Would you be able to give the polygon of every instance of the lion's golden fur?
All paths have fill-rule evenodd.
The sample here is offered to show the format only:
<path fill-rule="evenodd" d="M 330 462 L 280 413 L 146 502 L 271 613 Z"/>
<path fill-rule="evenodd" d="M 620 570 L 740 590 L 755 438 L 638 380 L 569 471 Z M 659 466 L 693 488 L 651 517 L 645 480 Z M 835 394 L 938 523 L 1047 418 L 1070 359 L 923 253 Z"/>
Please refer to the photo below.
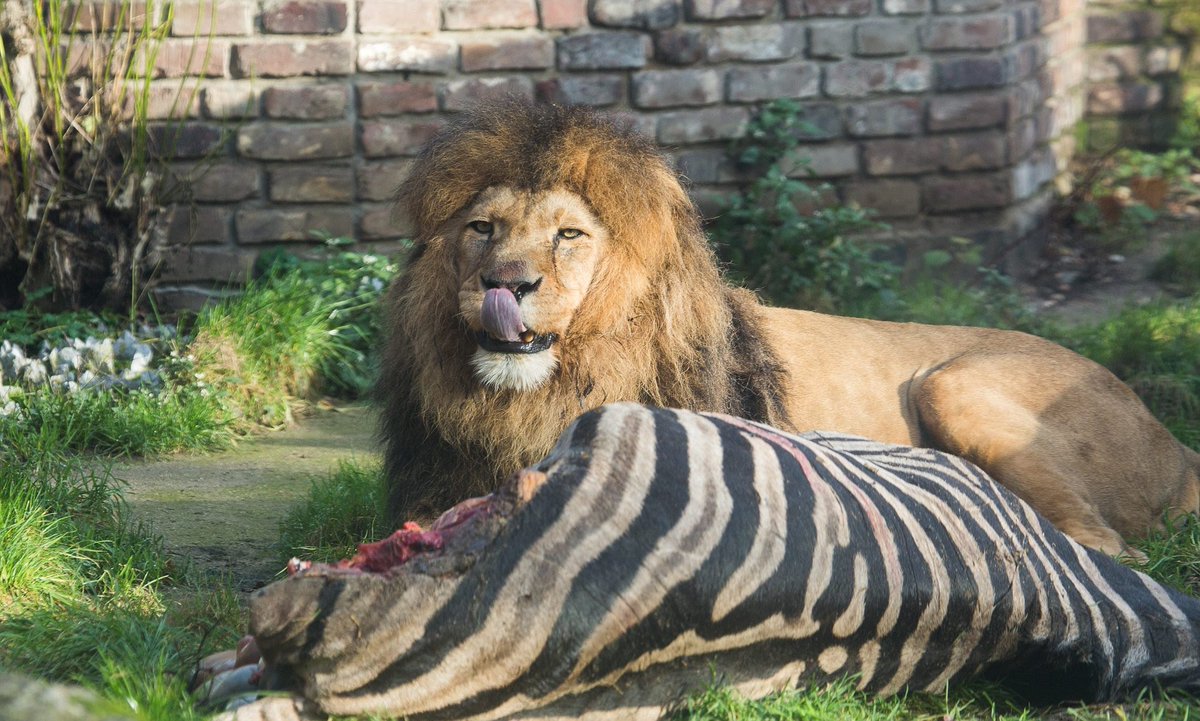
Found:
<path fill-rule="evenodd" d="M 795 431 L 821 429 L 857 433 L 883 441 L 928 445 L 965 456 L 1014 490 L 1076 539 L 1114 553 L 1124 548 L 1119 534 L 1138 535 L 1155 526 L 1166 509 L 1195 511 L 1200 503 L 1199 456 L 1179 445 L 1125 386 L 1103 368 L 1052 343 L 1027 335 L 990 330 L 884 323 L 764 307 L 750 293 L 726 286 L 700 225 L 697 212 L 669 163 L 651 142 L 616 120 L 582 109 L 512 102 L 489 105 L 458 119 L 423 150 L 400 192 L 401 206 L 416 227 L 415 245 L 408 267 L 389 294 L 391 335 L 385 348 L 379 387 L 393 513 L 421 513 L 493 488 L 502 477 L 541 458 L 576 414 L 606 402 L 633 401 L 740 415 Z M 515 198 L 545 198 L 554 193 L 587 205 L 604 230 L 588 248 L 598 253 L 585 292 L 553 346 L 558 366 L 548 380 L 529 391 L 489 386 L 473 373 L 484 274 L 476 266 L 464 267 L 465 257 L 512 261 L 516 248 L 540 252 L 540 231 L 491 236 L 476 238 L 466 231 L 478 201 L 499 189 Z M 557 297 L 548 285 L 521 305 L 523 314 Z M 535 271 L 557 273 L 557 239 Z"/>
<path fill-rule="evenodd" d="M 573 417 L 606 401 L 637 399 L 656 404 L 738 412 L 730 403 L 733 359 L 730 346 L 731 302 L 749 304 L 753 299 L 725 286 L 690 199 L 655 147 L 631 128 L 579 108 L 501 104 L 462 118 L 436 138 L 421 154 L 400 192 L 400 203 L 415 226 L 415 247 L 408 271 L 390 292 L 392 335 L 385 349 L 381 387 L 390 476 L 411 477 L 410 458 L 395 458 L 397 434 L 414 433 L 447 441 L 463 461 L 441 463 L 439 478 L 408 480 L 419 487 L 393 502 L 397 509 L 418 500 L 434 506 L 489 489 L 498 475 L 512 472 L 544 455 Z M 466 364 L 475 344 L 459 324 L 451 244 L 443 226 L 482 190 L 499 184 L 533 189 L 563 187 L 586 199 L 612 238 L 583 304 L 559 345 L 560 368 L 553 382 L 524 393 L 481 387 Z"/>

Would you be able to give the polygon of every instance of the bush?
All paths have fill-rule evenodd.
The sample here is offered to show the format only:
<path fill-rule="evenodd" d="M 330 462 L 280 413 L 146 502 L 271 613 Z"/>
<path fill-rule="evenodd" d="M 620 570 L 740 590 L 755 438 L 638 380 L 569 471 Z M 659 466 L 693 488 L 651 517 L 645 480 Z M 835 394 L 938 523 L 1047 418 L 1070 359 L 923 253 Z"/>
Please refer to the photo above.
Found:
<path fill-rule="evenodd" d="M 828 185 L 811 185 L 799 178 L 809 173 L 799 142 L 809 127 L 800 120 L 800 106 L 793 100 L 780 100 L 765 106 L 751 123 L 745 137 L 730 150 L 736 166 L 752 177 L 717 218 L 712 234 L 718 253 L 734 279 L 761 292 L 776 304 L 843 312 L 893 286 L 898 268 L 879 256 L 879 247 L 861 236 L 883 227 L 872 221 L 868 213 L 859 208 L 825 204 Z"/>

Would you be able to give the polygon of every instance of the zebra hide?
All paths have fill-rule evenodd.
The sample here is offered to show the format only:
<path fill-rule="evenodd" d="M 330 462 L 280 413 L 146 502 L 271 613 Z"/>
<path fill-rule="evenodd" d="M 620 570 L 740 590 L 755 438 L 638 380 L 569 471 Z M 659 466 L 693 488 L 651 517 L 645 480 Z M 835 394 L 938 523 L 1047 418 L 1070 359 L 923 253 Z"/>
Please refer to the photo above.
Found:
<path fill-rule="evenodd" d="M 973 675 L 1002 679 L 1033 700 L 1109 700 L 1161 685 L 1200 690 L 1198 626 L 1200 603 L 1071 540 L 971 464 L 938 451 L 878 444 L 858 438 L 819 432 L 795 437 L 756 423 L 722 416 L 617 403 L 583 415 L 567 430 L 547 459 L 517 475 L 498 493 L 457 506 L 426 532 L 412 525 L 337 565 L 295 566 L 293 575 L 255 594 L 251 626 L 267 665 L 265 684 L 300 696 L 262 700 L 237 710 L 236 719 L 292 719 L 323 714 L 371 714 L 412 719 L 655 719 L 684 696 L 717 681 L 753 697 L 835 676 L 857 674 L 862 689 L 887 695 L 907 688 L 936 690 Z"/>

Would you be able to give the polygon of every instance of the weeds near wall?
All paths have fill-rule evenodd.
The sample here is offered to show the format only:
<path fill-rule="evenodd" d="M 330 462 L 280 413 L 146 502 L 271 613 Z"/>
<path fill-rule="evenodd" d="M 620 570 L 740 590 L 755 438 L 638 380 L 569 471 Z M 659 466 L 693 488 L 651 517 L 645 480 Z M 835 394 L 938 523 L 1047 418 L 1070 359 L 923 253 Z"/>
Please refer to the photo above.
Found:
<path fill-rule="evenodd" d="M 119 0 L 105 3 L 32 2 L 28 0 L 5 0 L 0 6 L 0 184 L 0 309 L 28 305 L 56 309 L 96 306 L 122 309 L 138 303 L 143 276 L 152 260 L 165 185 L 161 165 L 152 159 L 153 139 L 147 122 L 152 96 L 150 83 L 158 52 L 173 19 L 171 2 Z M 181 83 L 173 102 L 176 107 L 187 107 L 191 101 Z"/>
<path fill-rule="evenodd" d="M 877 256 L 877 246 L 860 238 L 868 231 L 880 228 L 863 209 L 828 202 L 831 187 L 802 180 L 810 174 L 800 143 L 808 128 L 800 118 L 800 105 L 792 100 L 780 100 L 765 106 L 752 122 L 744 138 L 730 150 L 735 163 L 750 178 L 717 219 L 712 235 L 719 254 L 734 278 L 780 304 L 824 310 L 847 310 L 866 298 L 874 298 L 893 283 L 898 268 Z"/>

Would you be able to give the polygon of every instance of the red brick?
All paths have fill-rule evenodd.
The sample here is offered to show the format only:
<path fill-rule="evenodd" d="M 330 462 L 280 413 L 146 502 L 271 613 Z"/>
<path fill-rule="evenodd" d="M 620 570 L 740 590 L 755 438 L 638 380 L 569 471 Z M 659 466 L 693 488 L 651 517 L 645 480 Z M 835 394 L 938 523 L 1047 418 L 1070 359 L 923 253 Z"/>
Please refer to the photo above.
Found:
<path fill-rule="evenodd" d="M 177 166 L 175 172 L 180 181 L 186 184 L 193 200 L 203 202 L 234 202 L 259 197 L 261 181 L 257 164 L 223 160 L 224 161 L 204 162 Z"/>
<path fill-rule="evenodd" d="M 270 199 L 275 202 L 316 203 L 348 203 L 354 200 L 355 181 L 353 169 L 349 165 L 289 164 L 272 168 L 269 172 L 269 189 Z"/>
<path fill-rule="evenodd" d="M 1033 195 L 1048 183 L 1053 181 L 1058 172 L 1054 153 L 1048 149 L 1044 148 L 1031 157 L 1013 167 L 1010 171 L 1013 197 L 1017 200 L 1023 200 Z"/>
<path fill-rule="evenodd" d="M 903 93 L 910 93 L 927 91 L 932 85 L 933 68 L 928 58 L 924 56 L 911 56 L 890 61 L 893 89 Z"/>
<path fill-rule="evenodd" d="M 891 67 L 887 62 L 876 60 L 849 60 L 825 66 L 824 90 L 827 95 L 834 97 L 860 97 L 889 90 L 892 82 Z"/>
<path fill-rule="evenodd" d="M 242 127 L 238 133 L 237 144 L 238 152 L 244 157 L 271 160 L 306 160 L 348 157 L 354 154 L 354 142 L 353 125 L 348 122 L 323 124 L 292 124 L 273 122 L 261 122 Z"/>
<path fill-rule="evenodd" d="M 828 140 L 842 135 L 844 129 L 843 114 L 840 107 L 832 103 L 806 102 L 801 105 L 796 117 L 800 124 L 796 131 L 797 137 L 805 141 Z"/>
<path fill-rule="evenodd" d="M 224 284 L 241 285 L 248 281 L 252 275 L 258 253 L 232 247 L 225 247 L 178 245 L 164 249 L 163 260 L 156 273 L 156 281 L 161 282 L 194 282 L 207 281 Z M 224 226 L 228 226 L 231 213 L 225 211 Z"/>
<path fill-rule="evenodd" d="M 1008 102 L 1005 97 L 998 95 L 950 95 L 948 96 L 935 96 L 930 100 L 929 113 L 929 129 L 933 131 L 956 130 L 994 127 L 1000 125 L 1006 120 Z"/>
<path fill-rule="evenodd" d="M 376 158 L 415 155 L 419 149 L 435 135 L 442 125 L 437 121 L 423 121 L 419 122 L 388 120 L 375 120 L 362 123 L 362 141 L 363 155 L 368 158 Z"/>
<path fill-rule="evenodd" d="M 637 134 L 650 139 L 655 138 L 657 121 L 656 116 L 640 112 L 629 110 L 622 111 L 612 110 L 612 115 L 618 122 L 624 125 Z"/>
<path fill-rule="evenodd" d="M 655 108 L 709 105 L 720 101 L 722 91 L 720 74 L 715 70 L 705 69 L 701 70 L 658 70 L 635 73 L 633 77 L 633 103 L 637 108 Z"/>
<path fill-rule="evenodd" d="M 1149 82 L 1092 85 L 1088 90 L 1087 109 L 1089 113 L 1103 115 L 1119 114 L 1146 111 L 1160 106 L 1164 97 L 1161 84 Z"/>
<path fill-rule="evenodd" d="M 474 72 L 488 70 L 543 69 L 553 67 L 555 59 L 554 42 L 550 37 L 540 35 L 491 35 L 481 39 L 461 42 L 460 66 L 463 72 Z"/>
<path fill-rule="evenodd" d="M 1015 162 L 1027 156 L 1038 143 L 1038 130 L 1036 120 L 1030 116 L 1017 121 L 1007 135 L 1008 155 L 1010 161 Z"/>
<path fill-rule="evenodd" d="M 647 30 L 659 30 L 672 27 L 679 22 L 681 14 L 680 0 L 590 0 L 590 16 L 593 23 L 598 26 L 632 28 Z"/>
<path fill-rule="evenodd" d="M 910 54 L 916 50 L 916 36 L 914 26 L 909 22 L 898 20 L 877 20 L 860 22 L 855 27 L 855 50 L 858 55 L 867 56 L 881 56 Z"/>
<path fill-rule="evenodd" d="M 171 35 L 178 37 L 188 37 L 205 38 L 211 36 L 247 36 L 254 32 L 254 3 L 238 0 L 204 0 L 198 3 L 179 2 L 174 5 Z"/>
<path fill-rule="evenodd" d="M 399 159 L 397 160 L 369 161 L 363 164 L 357 176 L 357 196 L 360 201 L 386 201 L 393 200 L 402 181 L 408 174 L 413 161 L 409 159 Z"/>
<path fill-rule="evenodd" d="M 207 123 L 193 122 L 185 122 L 162 125 L 151 125 L 148 129 L 150 149 L 157 157 L 183 159 L 204 157 L 220 151 L 228 139 L 221 127 Z"/>
<path fill-rule="evenodd" d="M 854 24 L 839 20 L 837 21 L 815 21 L 807 24 L 809 32 L 808 43 L 808 52 L 811 57 L 823 59 L 841 59 L 846 58 L 853 54 L 853 44 Z"/>
<path fill-rule="evenodd" d="M 706 51 L 706 59 L 712 63 L 741 60 L 746 61 L 771 61 L 786 60 L 804 51 L 804 29 L 797 24 L 762 23 L 758 24 L 732 25 L 714 28 L 711 32 Z"/>
<path fill-rule="evenodd" d="M 345 118 L 349 97 L 348 87 L 340 84 L 320 84 L 314 85 L 269 87 L 263 91 L 263 103 L 265 113 L 268 117 L 282 119 L 315 120 Z"/>
<path fill-rule="evenodd" d="M 312 0 L 294 0 L 266 8 L 260 16 L 265 32 L 283 34 L 338 34 L 347 28 L 347 8 L 345 2 L 327 2 Z"/>
<path fill-rule="evenodd" d="M 737 18 L 754 18 L 767 16 L 773 10 L 776 4 L 776 0 L 686 0 L 687 15 L 692 20 L 715 20 Z"/>
<path fill-rule="evenodd" d="M 240 119 L 258 117 L 258 94 L 253 86 L 240 84 L 224 84 L 222 85 L 206 85 L 202 91 L 202 106 L 206 117 L 217 119 Z"/>
<path fill-rule="evenodd" d="M 1013 42 L 1016 38 L 1012 15 L 992 15 L 990 16 L 952 17 L 932 18 L 922 31 L 922 44 L 925 49 L 935 51 L 958 50 L 970 50 L 974 51 L 998 48 Z"/>
<path fill-rule="evenodd" d="M 781 162 L 782 168 L 788 176 L 801 178 L 816 177 L 826 178 L 853 175 L 859 173 L 859 150 L 856 143 L 832 143 L 816 145 L 803 145 L 790 152 Z"/>
<path fill-rule="evenodd" d="M 149 18 L 147 11 L 147 3 L 143 2 L 120 3 L 102 0 L 86 2 L 63 3 L 59 0 L 61 7 L 61 18 L 62 28 L 68 32 L 82 33 L 99 32 L 110 32 L 119 30 L 144 28 Z M 161 10 L 162 4 L 155 3 L 153 9 Z"/>
<path fill-rule="evenodd" d="M 354 208 L 334 206 L 303 207 L 299 208 L 282 206 L 268 209 L 242 209 L 236 213 L 235 222 L 238 244 L 250 244 L 280 242 L 310 242 L 314 240 L 314 231 L 337 237 L 352 237 L 354 230 Z"/>
<path fill-rule="evenodd" d="M 418 33 L 433 33 L 441 29 L 441 14 L 438 0 L 358 0 L 358 32 L 367 34 Z"/>
<path fill-rule="evenodd" d="M 654 49 L 655 59 L 666 64 L 680 66 L 693 64 L 704 58 L 708 41 L 705 34 L 701 31 L 693 28 L 675 28 L 656 33 L 654 39 Z"/>
<path fill-rule="evenodd" d="M 942 159 L 942 168 L 953 172 L 994 169 L 1003 166 L 1007 160 L 1007 146 L 1004 136 L 998 132 L 977 134 L 948 136 L 944 140 L 944 153 Z"/>
<path fill-rule="evenodd" d="M 365 206 L 360 223 L 360 237 L 364 240 L 382 240 L 406 238 L 411 238 L 414 233 L 412 225 L 406 221 L 396 207 L 392 204 Z"/>
<path fill-rule="evenodd" d="M 664 144 L 687 144 L 720 140 L 729 140 L 741 137 L 744 133 L 749 120 L 749 113 L 745 108 L 735 107 L 717 107 L 664 113 L 657 116 L 657 141 Z"/>
<path fill-rule="evenodd" d="M 167 226 L 167 237 L 169 245 L 182 246 L 208 244 L 227 244 L 231 241 L 230 224 L 233 211 L 227 206 L 197 205 L 172 206 Z"/>
<path fill-rule="evenodd" d="M 929 0 L 883 0 L 882 5 L 882 9 L 885 15 L 922 15 L 928 13 L 929 9 Z"/>
<path fill-rule="evenodd" d="M 437 97 L 434 87 L 428 83 L 398 81 L 387 83 L 362 83 L 358 84 L 359 112 L 360 117 L 371 117 L 433 112 L 438 109 Z"/>
<path fill-rule="evenodd" d="M 1088 52 L 1087 69 L 1087 80 L 1094 83 L 1136 77 L 1142 74 L 1142 48 L 1134 45 L 1108 47 L 1090 48 Z"/>
<path fill-rule="evenodd" d="M 1005 0 L 935 0 L 935 9 L 940 14 L 969 13 L 982 12 L 999 8 L 1005 5 Z"/>
<path fill-rule="evenodd" d="M 1031 78 L 1045 65 L 1046 58 L 1043 44 L 1036 41 L 1022 43 L 1010 49 L 1006 54 L 1006 58 L 1011 66 L 1011 77 L 1015 80 Z"/>
<path fill-rule="evenodd" d="M 789 17 L 799 16 L 803 14 L 810 16 L 860 16 L 869 14 L 871 9 L 871 0 L 803 0 L 803 13 L 797 12 L 792 8 L 793 3 L 800 4 L 795 0 L 788 0 L 788 13 Z"/>
<path fill-rule="evenodd" d="M 1011 178 L 1009 173 L 993 173 L 980 175 L 958 175 L 943 177 L 928 177 L 922 181 L 922 196 L 925 209 L 932 213 L 952 212 L 1006 207 L 1013 199 Z"/>
<path fill-rule="evenodd" d="M 896 99 L 854 104 L 847 109 L 847 126 L 848 134 L 855 137 L 881 137 L 903 135 L 914 135 L 921 132 L 924 109 L 922 101 L 917 99 Z"/>
<path fill-rule="evenodd" d="M 886 218 L 910 217 L 919 214 L 921 206 L 920 189 L 916 181 L 899 179 L 881 179 L 856 181 L 848 183 L 842 188 L 842 194 L 845 202 L 856 204 L 862 207 L 875 210 L 878 217 Z"/>
<path fill-rule="evenodd" d="M 234 77 L 253 77 L 257 78 L 323 75 L 346 75 L 354 71 L 353 47 L 348 40 L 321 40 L 313 41 L 234 43 L 231 70 Z"/>
<path fill-rule="evenodd" d="M 532 100 L 533 96 L 533 82 L 530 78 L 521 76 L 498 78 L 473 78 L 456 80 L 446 83 L 443 90 L 442 106 L 445 111 L 463 111 L 475 106 L 482 100 L 512 96 Z"/>
<path fill-rule="evenodd" d="M 796 63 L 783 65 L 769 65 L 738 67 L 731 68 L 727 73 L 727 94 L 729 102 L 754 102 L 782 98 L 803 98 L 816 96 L 820 89 L 820 71 L 817 63 Z"/>
<path fill-rule="evenodd" d="M 142 109 L 147 120 L 180 120 L 200 116 L 200 93 L 194 85 L 181 87 L 179 82 L 172 81 L 167 84 L 151 84 L 147 88 Z M 125 96 L 124 118 L 132 119 L 136 108 L 135 95 L 131 93 Z"/>
<path fill-rule="evenodd" d="M 574 29 L 587 24 L 587 0 L 541 0 L 538 2 L 540 13 L 541 27 L 545 29 Z"/>
<path fill-rule="evenodd" d="M 211 40 L 207 38 L 196 40 L 165 40 L 155 48 L 152 76 L 156 78 L 176 78 L 186 76 L 224 77 L 227 73 L 227 65 L 230 53 L 230 43 L 226 40 Z M 135 67 L 144 67 L 144 60 L 140 57 L 135 63 Z"/>
<path fill-rule="evenodd" d="M 675 165 L 678 173 L 693 183 L 728 183 L 745 181 L 747 173 L 737 168 L 724 148 L 699 148 L 680 151 L 675 154 Z"/>
<path fill-rule="evenodd" d="M 649 39 L 641 33 L 633 32 L 613 31 L 611 32 L 596 32 L 565 36 L 557 40 L 557 63 L 560 70 L 638 69 L 645 66 Z"/>
<path fill-rule="evenodd" d="M 914 138 L 899 140 L 881 140 L 871 141 L 863 144 L 863 157 L 866 173 L 873 176 L 888 175 L 908 175 L 935 171 L 940 167 L 942 150 L 941 138 Z"/>
<path fill-rule="evenodd" d="M 442 74 L 454 71 L 457 59 L 457 46 L 453 41 L 437 38 L 411 36 L 392 40 L 360 43 L 358 50 L 358 70 L 366 72 L 410 72 Z"/>
<path fill-rule="evenodd" d="M 541 81 L 536 86 L 537 97 L 542 101 L 570 105 L 607 106 L 620 102 L 625 96 L 625 84 L 624 77 L 620 75 L 607 75 L 573 76 L 568 75 L 556 77 Z"/>
<path fill-rule="evenodd" d="M 1176 46 L 1155 46 L 1146 48 L 1144 64 L 1145 72 L 1152 76 L 1179 72 L 1184 62 L 1184 47 Z"/>
<path fill-rule="evenodd" d="M 948 59 L 937 60 L 935 65 L 937 81 L 936 86 L 938 90 L 949 91 L 1001 87 L 1009 82 L 1010 72 L 1003 58 L 993 57 L 961 57 Z"/>
<path fill-rule="evenodd" d="M 538 25 L 538 17 L 534 0 L 491 0 L 487 2 L 476 0 L 443 0 L 443 28 L 447 30 L 461 30 L 534 27 Z"/>
<path fill-rule="evenodd" d="M 1163 34 L 1165 23 L 1162 13 L 1154 10 L 1128 10 L 1109 14 L 1088 14 L 1087 19 L 1087 43 L 1113 43 L 1134 42 L 1157 38 Z"/>

